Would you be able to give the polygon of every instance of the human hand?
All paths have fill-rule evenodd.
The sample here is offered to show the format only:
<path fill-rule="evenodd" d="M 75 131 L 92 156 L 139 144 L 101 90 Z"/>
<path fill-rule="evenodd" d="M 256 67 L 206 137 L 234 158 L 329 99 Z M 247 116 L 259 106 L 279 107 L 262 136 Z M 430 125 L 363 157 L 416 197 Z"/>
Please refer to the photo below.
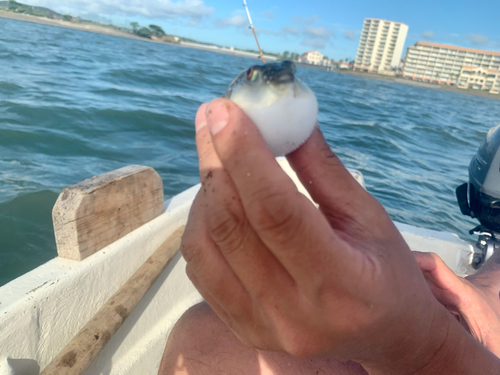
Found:
<path fill-rule="evenodd" d="M 369 371 L 388 373 L 416 373 L 424 368 L 429 373 L 440 373 L 435 363 L 443 354 L 455 355 L 462 349 L 466 334 L 432 295 L 408 247 L 382 206 L 357 183 L 324 141 L 320 131 L 316 130 L 304 145 L 287 158 L 318 206 L 319 210 L 302 194 L 278 164 L 255 127 L 244 113 L 233 102 L 219 99 L 199 108 L 196 118 L 196 140 L 199 157 L 202 187 L 193 204 L 183 240 L 182 252 L 187 262 L 187 274 L 202 295 L 218 315 L 244 343 L 259 349 L 285 352 L 297 356 L 322 356 L 361 362 Z"/>
<path fill-rule="evenodd" d="M 470 332 L 476 339 L 497 356 L 500 357 L 500 300 L 498 288 L 494 288 L 492 283 L 483 283 L 478 281 L 485 279 L 476 277 L 462 278 L 457 276 L 452 271 L 436 253 L 429 253 L 413 252 L 414 256 L 418 263 L 425 277 L 432 292 L 439 302 L 443 304 Z"/>

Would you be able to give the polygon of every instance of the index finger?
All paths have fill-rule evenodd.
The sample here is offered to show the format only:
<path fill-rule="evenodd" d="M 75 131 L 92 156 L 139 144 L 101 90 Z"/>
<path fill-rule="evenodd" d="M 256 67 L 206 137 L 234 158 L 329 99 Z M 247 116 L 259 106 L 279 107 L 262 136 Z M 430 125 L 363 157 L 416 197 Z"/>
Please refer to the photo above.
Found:
<path fill-rule="evenodd" d="M 253 123 L 235 104 L 227 100 L 218 99 L 210 103 L 207 109 L 207 122 L 212 135 L 213 145 L 219 158 L 232 180 L 237 190 L 249 222 L 264 242 L 296 280 L 307 278 L 314 284 L 314 278 L 324 279 L 326 269 L 330 276 L 342 274 L 336 270 L 352 269 L 353 259 L 349 254 L 351 250 L 331 229 L 325 218 L 309 200 L 299 192 L 294 183 L 278 164 L 272 153 L 268 150 L 262 137 Z"/>

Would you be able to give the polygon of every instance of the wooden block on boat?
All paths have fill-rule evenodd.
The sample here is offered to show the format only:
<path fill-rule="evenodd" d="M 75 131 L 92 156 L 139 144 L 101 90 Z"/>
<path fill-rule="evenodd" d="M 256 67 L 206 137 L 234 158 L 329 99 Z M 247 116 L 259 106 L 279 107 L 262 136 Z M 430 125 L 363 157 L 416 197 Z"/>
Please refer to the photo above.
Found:
<path fill-rule="evenodd" d="M 132 165 L 89 179 L 63 189 L 56 202 L 52 212 L 57 248 L 60 257 L 76 260 L 82 260 L 117 240 L 163 213 L 164 205 L 163 184 L 161 178 L 153 168 L 136 165 Z"/>

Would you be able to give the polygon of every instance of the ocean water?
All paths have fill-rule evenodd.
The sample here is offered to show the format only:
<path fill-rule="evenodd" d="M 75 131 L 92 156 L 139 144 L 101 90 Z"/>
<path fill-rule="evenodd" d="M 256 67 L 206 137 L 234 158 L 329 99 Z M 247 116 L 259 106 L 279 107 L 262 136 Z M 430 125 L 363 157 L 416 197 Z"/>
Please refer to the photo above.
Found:
<path fill-rule="evenodd" d="M 199 104 L 223 94 L 227 86 L 238 73 L 258 62 L 249 59 L 10 20 L 0 19 L 0 285 L 57 256 L 51 218 L 51 209 L 63 187 L 129 164 L 140 164 L 154 167 L 163 179 L 166 199 L 198 182 L 193 120 Z M 328 142 L 348 167 L 358 169 L 364 174 L 368 190 L 381 201 L 394 220 L 431 229 L 454 232 L 467 239 L 467 232 L 475 223 L 461 215 L 455 201 L 454 188 L 467 180 L 467 167 L 489 128 L 500 123 L 500 101 L 496 100 L 309 69 L 299 68 L 299 75 L 317 94 L 320 109 L 319 122 Z"/>

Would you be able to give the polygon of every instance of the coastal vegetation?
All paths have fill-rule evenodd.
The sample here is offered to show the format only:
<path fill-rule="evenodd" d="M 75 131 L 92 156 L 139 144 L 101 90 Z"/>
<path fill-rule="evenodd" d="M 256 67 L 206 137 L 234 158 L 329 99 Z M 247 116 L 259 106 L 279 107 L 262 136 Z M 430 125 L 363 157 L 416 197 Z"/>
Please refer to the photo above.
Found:
<path fill-rule="evenodd" d="M 89 24 L 112 29 L 126 33 L 135 35 L 142 38 L 159 40 L 171 43 L 177 42 L 181 38 L 176 38 L 165 33 L 165 32 L 160 26 L 152 24 L 147 27 L 140 26 L 138 22 L 132 22 L 130 25 L 131 28 L 125 28 L 112 25 L 106 25 L 87 20 L 82 19 L 79 17 L 74 17 L 68 14 L 60 14 L 48 8 L 33 6 L 17 2 L 14 0 L 10 0 L 4 1 L 0 0 L 0 10 L 25 15 L 32 16 L 54 20 L 69 22 L 77 24 Z"/>
<path fill-rule="evenodd" d="M 205 45 L 215 46 L 220 48 L 233 50 L 233 48 L 225 47 L 211 43 L 207 43 L 188 38 L 182 38 L 167 34 L 160 26 L 153 24 L 144 27 L 137 22 L 131 22 L 128 27 L 121 27 L 109 24 L 108 25 L 82 19 L 79 17 L 74 17 L 68 14 L 60 14 L 50 9 L 41 7 L 33 6 L 21 3 L 14 0 L 0 0 L 0 10 L 26 15 L 73 23 L 83 25 L 94 25 L 103 28 L 107 28 L 141 38 L 169 43 L 178 43 L 183 41 Z M 268 56 L 272 56 L 280 60 L 288 60 L 297 61 L 301 55 L 296 52 L 285 51 L 281 53 L 277 53 L 263 50 L 263 53 Z M 242 51 L 254 53 L 258 55 L 260 53 L 255 49 L 243 49 Z M 328 60 L 328 56 L 324 56 L 324 60 Z"/>
<path fill-rule="evenodd" d="M 0 1 L 0 8 L 12 12 L 22 14 L 30 15 L 40 17 L 44 17 L 52 19 L 60 19 L 63 17 L 60 14 L 47 8 L 28 5 L 17 2 L 13 0 L 7 1 Z"/>
<path fill-rule="evenodd" d="M 159 39 L 164 38 L 162 37 L 168 36 L 167 35 L 161 27 L 153 24 L 149 25 L 149 28 L 140 26 L 138 22 L 131 22 L 130 25 L 132 29 L 133 34 L 134 34 L 140 37 L 151 39 L 153 36 Z"/>

